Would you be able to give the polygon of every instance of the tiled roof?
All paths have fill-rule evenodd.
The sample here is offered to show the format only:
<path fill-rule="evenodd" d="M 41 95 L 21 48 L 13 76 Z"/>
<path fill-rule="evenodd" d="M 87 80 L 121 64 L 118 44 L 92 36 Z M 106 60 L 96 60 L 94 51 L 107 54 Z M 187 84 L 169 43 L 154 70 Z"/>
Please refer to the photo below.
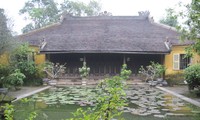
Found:
<path fill-rule="evenodd" d="M 32 45 L 39 45 L 43 38 L 47 44 L 41 50 L 41 52 L 51 52 L 84 53 L 159 53 L 168 53 L 169 51 L 166 46 L 165 41 L 167 40 L 175 44 L 180 44 L 178 38 L 178 33 L 174 30 L 168 27 L 164 27 L 151 21 L 148 17 L 140 16 L 106 16 L 84 17 L 77 17 L 69 16 L 64 18 L 62 22 L 37 30 L 24 34 L 20 35 L 19 38 L 29 42 Z"/>

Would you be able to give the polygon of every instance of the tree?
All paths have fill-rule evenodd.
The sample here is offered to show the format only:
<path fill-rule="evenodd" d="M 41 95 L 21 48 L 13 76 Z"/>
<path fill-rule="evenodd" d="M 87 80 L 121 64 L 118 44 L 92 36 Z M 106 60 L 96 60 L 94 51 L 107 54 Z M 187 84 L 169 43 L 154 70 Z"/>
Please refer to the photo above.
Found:
<path fill-rule="evenodd" d="M 12 36 L 11 32 L 8 27 L 7 24 L 7 19 L 4 12 L 4 11 L 5 10 L 0 8 L 0 55 L 1 55 L 6 51 L 7 51 L 11 48 L 11 44 Z"/>
<path fill-rule="evenodd" d="M 167 8 L 169 9 L 165 9 L 166 13 L 166 16 L 164 18 L 160 19 L 160 21 L 158 22 L 171 26 L 172 27 L 176 27 L 178 24 L 177 16 L 173 14 L 174 12 L 175 11 L 171 8 Z"/>
<path fill-rule="evenodd" d="M 61 14 L 61 13 L 66 12 L 64 13 L 70 14 L 76 16 L 91 16 L 98 15 L 98 14 L 101 9 L 101 7 L 99 3 L 95 1 L 90 1 L 89 4 L 86 4 L 82 2 L 77 2 L 66 0 L 62 3 L 61 2 L 60 6 L 53 0 L 28 0 L 28 2 L 26 2 L 24 7 L 19 11 L 21 15 L 22 14 L 25 15 L 25 19 L 31 20 L 31 22 L 22 29 L 22 32 L 25 33 L 35 29 L 37 29 L 48 25 L 59 21 Z"/>
<path fill-rule="evenodd" d="M 113 76 L 115 77 L 105 79 L 100 82 L 97 87 L 98 90 L 96 94 L 98 94 L 97 101 L 97 102 L 94 108 L 93 109 L 89 108 L 88 110 L 84 110 L 81 108 L 77 109 L 77 110 L 74 114 L 73 112 L 74 118 L 68 119 L 69 120 L 100 120 L 98 119 L 105 120 L 111 120 L 117 117 L 121 117 L 122 111 L 119 110 L 126 106 L 127 106 L 127 102 L 125 90 L 126 86 L 126 82 L 125 80 L 129 77 L 132 72 L 133 71 L 127 70 L 127 66 L 125 63 L 122 67 L 120 76 Z"/>
<path fill-rule="evenodd" d="M 23 33 L 36 29 L 43 27 L 52 23 L 54 23 L 58 21 L 59 19 L 59 10 L 56 2 L 53 1 L 55 0 L 30 0 L 26 2 L 24 7 L 19 11 L 21 15 L 22 14 L 26 14 L 26 19 L 28 19 L 32 21 L 22 29 L 22 31 Z"/>
<path fill-rule="evenodd" d="M 99 3 L 95 1 L 90 1 L 89 4 L 85 4 L 82 2 L 77 2 L 66 0 L 61 4 L 61 11 L 63 11 L 74 16 L 97 16 L 101 10 L 101 7 Z"/>
<path fill-rule="evenodd" d="M 186 20 L 182 26 L 181 25 L 177 26 L 178 31 L 180 31 L 181 35 L 180 39 L 183 40 L 190 40 L 194 41 L 195 44 L 192 45 L 188 48 L 187 49 L 188 54 L 191 55 L 192 55 L 193 52 L 191 51 L 195 50 L 199 55 L 200 53 L 200 0 L 192 0 L 192 1 L 189 5 L 185 5 L 185 6 L 187 9 L 188 10 L 184 12 L 180 12 L 179 15 L 179 17 L 183 18 L 181 19 L 186 19 Z"/>

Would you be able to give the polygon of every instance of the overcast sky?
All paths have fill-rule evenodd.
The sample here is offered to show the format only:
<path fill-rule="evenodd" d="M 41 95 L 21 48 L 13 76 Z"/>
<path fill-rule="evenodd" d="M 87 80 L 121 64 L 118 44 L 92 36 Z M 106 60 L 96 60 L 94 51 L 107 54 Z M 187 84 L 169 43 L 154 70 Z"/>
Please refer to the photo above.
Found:
<path fill-rule="evenodd" d="M 99 1 L 101 3 L 102 7 L 102 11 L 106 11 L 110 12 L 114 15 L 123 16 L 133 16 L 138 15 L 138 11 L 142 11 L 149 10 L 152 17 L 153 16 L 155 20 L 156 21 L 157 21 L 164 16 L 165 12 L 165 9 L 170 7 L 171 8 L 173 7 L 181 1 L 186 4 L 190 2 L 192 0 L 96 0 Z M 6 13 L 8 17 L 12 19 L 13 23 L 14 23 L 13 30 L 19 33 L 21 32 L 21 30 L 27 23 L 23 18 L 23 17 L 18 14 L 20 9 L 24 6 L 26 0 L 0 0 L 0 8 L 2 8 L 6 10 Z M 90 0 L 79 0 L 87 3 Z M 54 0 L 57 1 L 64 1 L 62 0 Z"/>

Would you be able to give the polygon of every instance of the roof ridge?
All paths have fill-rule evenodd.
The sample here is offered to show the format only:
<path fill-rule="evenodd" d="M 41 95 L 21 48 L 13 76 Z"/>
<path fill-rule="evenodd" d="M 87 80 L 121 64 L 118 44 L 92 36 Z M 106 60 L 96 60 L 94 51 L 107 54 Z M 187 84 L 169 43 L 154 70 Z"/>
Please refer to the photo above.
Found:
<path fill-rule="evenodd" d="M 131 19 L 136 20 L 144 20 L 148 19 L 148 17 L 142 16 L 67 16 L 63 17 L 63 18 L 61 22 L 64 22 L 66 20 L 133 20 Z"/>
<path fill-rule="evenodd" d="M 36 29 L 33 30 L 26 33 L 23 33 L 17 36 L 19 37 L 28 35 L 33 34 L 42 30 L 46 29 L 57 26 L 61 24 L 60 22 L 56 22 L 58 23 L 54 23 L 40 28 Z"/>
<path fill-rule="evenodd" d="M 150 23 L 157 26 L 170 30 L 175 31 L 173 32 L 178 32 L 176 28 L 174 27 L 169 26 L 164 24 L 152 21 Z"/>

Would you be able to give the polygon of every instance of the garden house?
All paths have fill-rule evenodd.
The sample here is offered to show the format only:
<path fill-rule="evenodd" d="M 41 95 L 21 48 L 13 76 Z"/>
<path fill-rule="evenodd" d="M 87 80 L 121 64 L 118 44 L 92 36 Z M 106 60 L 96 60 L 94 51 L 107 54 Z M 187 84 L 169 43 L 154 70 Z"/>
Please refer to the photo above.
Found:
<path fill-rule="evenodd" d="M 149 16 L 149 12 L 140 12 L 138 16 L 100 16 L 78 17 L 67 15 L 63 15 L 60 22 L 25 34 L 20 35 L 17 37 L 25 42 L 29 42 L 30 46 L 36 49 L 35 57 L 34 59 L 36 63 L 41 63 L 45 61 L 49 61 L 62 64 L 66 63 L 66 76 L 79 76 L 78 72 L 78 68 L 82 66 L 83 61 L 86 61 L 91 70 L 90 72 L 90 76 L 97 76 L 114 75 L 119 74 L 122 64 L 126 63 L 129 69 L 133 70 L 133 75 L 136 75 L 141 65 L 145 66 L 150 64 L 150 61 L 158 62 L 166 66 L 167 69 L 166 74 L 174 73 L 183 69 L 189 64 L 198 62 L 199 58 L 197 55 L 192 59 L 188 58 L 184 58 L 184 48 L 192 43 L 190 41 L 182 42 L 179 40 L 179 36 L 177 32 L 174 28 L 154 22 L 153 18 Z"/>

